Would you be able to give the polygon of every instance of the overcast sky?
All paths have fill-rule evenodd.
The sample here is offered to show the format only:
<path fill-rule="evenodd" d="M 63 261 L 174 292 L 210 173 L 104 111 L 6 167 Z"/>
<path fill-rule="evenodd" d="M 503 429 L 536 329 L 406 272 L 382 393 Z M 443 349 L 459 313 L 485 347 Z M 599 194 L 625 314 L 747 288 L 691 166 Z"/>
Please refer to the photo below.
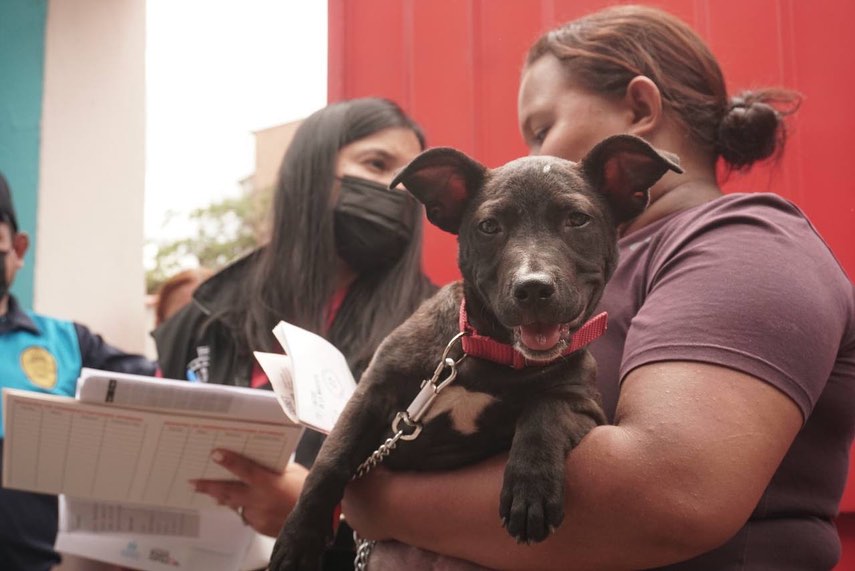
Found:
<path fill-rule="evenodd" d="M 208 0 L 148 0 L 146 61 L 147 119 L 145 234 L 147 240 L 181 235 L 180 223 L 164 226 L 168 210 L 184 212 L 238 192 L 238 181 L 253 172 L 254 149 L 252 131 L 304 117 L 326 103 L 327 43 L 327 2 L 320 0 L 242 0 L 238 2 L 212 2 Z"/>

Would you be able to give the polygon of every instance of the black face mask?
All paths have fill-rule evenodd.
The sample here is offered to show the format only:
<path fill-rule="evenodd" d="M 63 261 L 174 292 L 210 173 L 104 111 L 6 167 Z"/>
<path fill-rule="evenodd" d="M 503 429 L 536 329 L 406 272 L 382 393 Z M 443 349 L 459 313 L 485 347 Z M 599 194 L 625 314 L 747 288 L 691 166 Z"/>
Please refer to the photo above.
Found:
<path fill-rule="evenodd" d="M 0 251 L 0 299 L 7 295 L 9 291 L 9 284 L 6 278 L 6 259 L 8 252 L 4 251 Z"/>
<path fill-rule="evenodd" d="M 398 261 L 412 238 L 415 224 L 415 199 L 405 191 L 391 190 L 382 184 L 366 179 L 346 175 L 341 179 L 341 189 L 334 210 L 334 221 L 335 243 L 338 255 L 357 273 L 384 268 Z"/>

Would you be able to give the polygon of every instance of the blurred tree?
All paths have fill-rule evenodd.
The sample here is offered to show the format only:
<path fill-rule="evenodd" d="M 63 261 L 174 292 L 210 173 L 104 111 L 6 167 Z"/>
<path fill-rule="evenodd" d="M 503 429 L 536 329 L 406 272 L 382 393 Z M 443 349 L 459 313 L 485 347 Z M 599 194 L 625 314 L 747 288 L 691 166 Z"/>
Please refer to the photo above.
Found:
<path fill-rule="evenodd" d="M 148 242 L 155 247 L 154 266 L 146 271 L 146 292 L 155 293 L 162 283 L 171 276 L 187 268 L 199 266 L 216 270 L 266 241 L 269 223 L 267 214 L 271 204 L 272 189 L 246 190 L 238 197 L 228 198 L 191 211 L 183 222 L 181 213 L 169 212 L 165 225 L 184 223 L 189 227 L 185 237 L 173 240 Z"/>

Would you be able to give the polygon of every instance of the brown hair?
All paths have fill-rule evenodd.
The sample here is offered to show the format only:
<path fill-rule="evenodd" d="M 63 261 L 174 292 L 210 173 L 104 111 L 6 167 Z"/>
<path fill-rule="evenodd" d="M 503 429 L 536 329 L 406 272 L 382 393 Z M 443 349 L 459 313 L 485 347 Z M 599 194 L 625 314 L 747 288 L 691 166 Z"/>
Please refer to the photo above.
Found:
<path fill-rule="evenodd" d="M 649 7 L 629 5 L 607 8 L 553 29 L 541 36 L 528 52 L 526 67 L 547 53 L 557 57 L 576 83 L 585 89 L 609 96 L 622 97 L 630 81 L 639 74 L 652 80 L 660 90 L 664 109 L 680 122 L 697 144 L 717 157 L 721 156 L 732 169 L 747 169 L 755 162 L 777 154 L 783 149 L 787 133 L 783 118 L 798 109 L 800 95 L 786 89 L 766 89 L 743 92 L 728 99 L 723 75 L 715 58 L 701 38 L 685 23 L 671 14 Z"/>
<path fill-rule="evenodd" d="M 214 273 L 210 270 L 202 267 L 198 268 L 185 270 L 171 277 L 162 284 L 158 291 L 157 300 L 155 307 L 155 313 L 156 325 L 159 325 L 169 317 L 166 313 L 167 307 L 167 300 L 177 292 L 178 290 L 186 285 L 192 285 L 193 290 Z"/>

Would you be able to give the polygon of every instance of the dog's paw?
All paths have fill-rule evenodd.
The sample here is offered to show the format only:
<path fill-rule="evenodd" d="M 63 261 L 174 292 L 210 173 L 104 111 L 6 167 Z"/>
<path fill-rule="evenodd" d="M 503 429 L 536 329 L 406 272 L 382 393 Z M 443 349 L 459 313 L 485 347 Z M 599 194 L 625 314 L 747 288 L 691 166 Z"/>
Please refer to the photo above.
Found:
<path fill-rule="evenodd" d="M 298 530 L 290 529 L 286 523 L 274 546 L 268 567 L 269 571 L 316 571 L 320 570 L 321 557 L 327 541 L 323 533 L 308 533 L 306 529 Z"/>
<path fill-rule="evenodd" d="M 561 470 L 534 470 L 531 465 L 516 467 L 510 462 L 505 471 L 504 481 L 500 499 L 500 517 L 509 534 L 520 543 L 540 542 L 547 538 L 563 521 L 564 513 L 563 505 L 564 483 Z"/>

